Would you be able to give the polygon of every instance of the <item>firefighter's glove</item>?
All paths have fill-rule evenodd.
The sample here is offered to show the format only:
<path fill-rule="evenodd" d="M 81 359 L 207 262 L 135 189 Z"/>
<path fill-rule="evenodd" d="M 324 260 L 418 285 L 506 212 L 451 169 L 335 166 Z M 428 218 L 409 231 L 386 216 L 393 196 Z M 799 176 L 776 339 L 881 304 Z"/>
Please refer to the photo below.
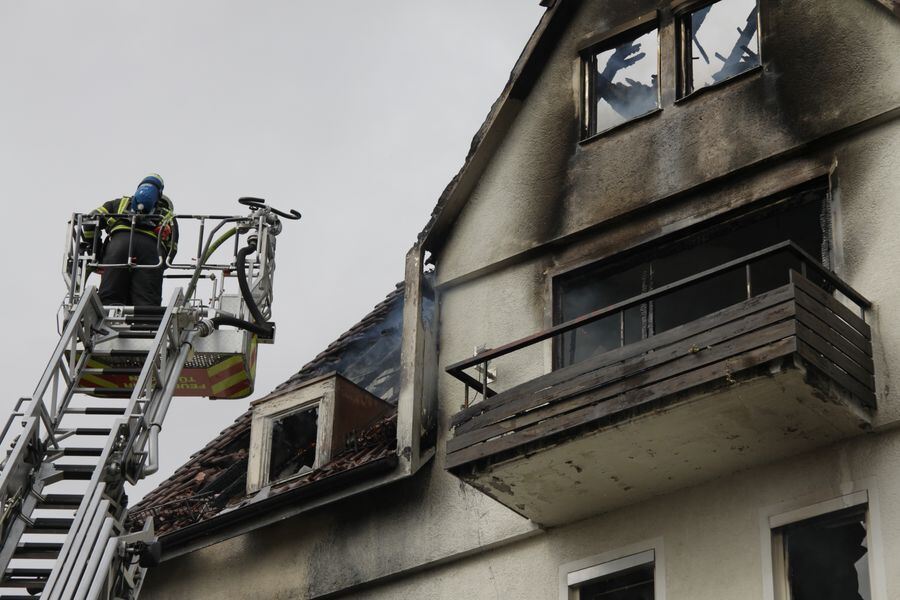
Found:
<path fill-rule="evenodd" d="M 170 225 L 166 224 L 166 225 L 157 226 L 154 230 L 158 237 L 164 242 L 168 242 L 172 235 L 172 229 Z"/>

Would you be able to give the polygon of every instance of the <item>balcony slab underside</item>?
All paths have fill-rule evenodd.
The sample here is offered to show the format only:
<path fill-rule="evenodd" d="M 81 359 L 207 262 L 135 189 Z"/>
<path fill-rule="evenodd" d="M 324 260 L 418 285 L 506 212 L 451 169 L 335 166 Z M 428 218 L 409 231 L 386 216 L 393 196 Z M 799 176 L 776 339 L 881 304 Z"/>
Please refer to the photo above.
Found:
<path fill-rule="evenodd" d="M 822 289 L 797 275 L 792 283 L 667 332 L 553 372 L 503 392 L 465 410 L 453 417 L 454 437 L 448 442 L 446 469 L 534 522 L 547 526 L 563 524 L 842 440 L 868 430 L 875 404 L 870 328 L 864 321 Z"/>

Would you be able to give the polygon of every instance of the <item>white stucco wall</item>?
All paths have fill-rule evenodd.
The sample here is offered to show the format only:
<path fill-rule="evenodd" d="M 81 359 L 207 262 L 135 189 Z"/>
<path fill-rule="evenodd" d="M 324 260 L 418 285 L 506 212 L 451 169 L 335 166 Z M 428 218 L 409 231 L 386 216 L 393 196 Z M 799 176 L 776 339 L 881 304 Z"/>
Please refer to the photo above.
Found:
<path fill-rule="evenodd" d="M 900 554 L 900 536 L 890 534 L 900 528 L 900 479 L 892 475 L 900 455 L 900 435 L 893 433 L 864 438 L 778 464 L 756 469 L 558 529 L 510 546 L 345 597 L 362 597 L 377 600 L 483 598 L 535 600 L 557 598 L 559 566 L 588 557 L 661 540 L 665 559 L 657 566 L 665 572 L 666 600 L 758 600 L 764 597 L 763 554 L 769 539 L 762 526 L 767 516 L 818 503 L 857 490 L 869 490 L 871 519 L 879 528 L 882 538 L 870 539 L 874 598 L 900 598 L 900 574 L 894 567 Z"/>
<path fill-rule="evenodd" d="M 900 479 L 895 474 L 900 455 L 900 433 L 892 432 L 864 437 L 778 464 L 755 469 L 557 529 L 424 570 L 400 574 L 397 579 L 332 597 L 431 600 L 465 598 L 543 600 L 557 597 L 559 566 L 585 558 L 661 540 L 667 600 L 756 600 L 763 598 L 766 573 L 762 559 L 769 539 L 763 525 L 767 517 L 865 489 L 870 496 L 870 519 L 878 532 L 869 541 L 873 586 L 878 600 L 900 599 L 900 573 L 894 568 L 900 556 Z M 369 517 L 359 514 L 347 524 L 348 513 L 303 518 L 197 552 L 153 576 L 143 598 L 172 600 L 181 599 L 306 598 L 319 584 L 321 565 L 328 562 L 348 580 L 377 566 L 400 568 L 401 563 L 383 564 L 383 557 L 425 550 L 422 559 L 436 548 L 466 541 L 491 541 L 490 533 L 474 531 L 464 523 L 485 519 L 484 507 L 460 497 L 442 499 L 443 510 L 454 504 L 465 510 L 451 515 L 453 526 L 434 526 L 442 521 L 425 509 L 420 512 L 421 527 L 401 527 L 380 502 L 369 503 Z"/>

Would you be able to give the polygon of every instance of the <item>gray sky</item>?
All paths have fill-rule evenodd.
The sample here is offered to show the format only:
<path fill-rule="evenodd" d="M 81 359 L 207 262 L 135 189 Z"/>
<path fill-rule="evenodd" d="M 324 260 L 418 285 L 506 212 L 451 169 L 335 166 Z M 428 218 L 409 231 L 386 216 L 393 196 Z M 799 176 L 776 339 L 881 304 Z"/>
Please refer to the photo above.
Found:
<path fill-rule="evenodd" d="M 72 211 L 87 211 L 107 200 L 132 192 L 143 174 L 155 170 L 165 177 L 167 191 L 180 212 L 242 213 L 234 199 L 245 194 L 267 198 L 274 206 L 297 208 L 305 215 L 301 223 L 288 223 L 279 243 L 275 314 L 279 329 L 277 344 L 261 349 L 256 398 L 284 380 L 384 297 L 403 276 L 403 260 L 444 186 L 461 165 L 470 141 L 505 82 L 516 59 L 543 11 L 536 0 L 331 0 L 325 3 L 308 0 L 161 0 L 150 4 L 133 0 L 0 0 L 0 177 L 6 209 L 5 247 L 11 267 L 2 301 L 6 342 L 0 346 L 0 365 L 5 392 L 0 401 L 4 421 L 16 397 L 30 395 L 56 341 L 55 313 L 64 291 L 59 273 L 64 223 Z M 177 398 L 162 432 L 163 462 L 160 474 L 141 485 L 133 498 L 149 490 L 245 409 L 249 400 L 227 402 Z"/>

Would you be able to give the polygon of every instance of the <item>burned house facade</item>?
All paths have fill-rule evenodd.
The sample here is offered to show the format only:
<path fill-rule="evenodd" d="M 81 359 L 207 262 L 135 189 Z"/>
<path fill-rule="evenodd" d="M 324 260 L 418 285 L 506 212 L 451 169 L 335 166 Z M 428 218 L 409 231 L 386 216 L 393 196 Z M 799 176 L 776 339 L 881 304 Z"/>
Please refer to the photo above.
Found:
<path fill-rule="evenodd" d="M 371 314 L 214 440 L 132 511 L 136 520 L 152 515 L 163 538 L 163 563 L 151 571 L 145 598 L 414 598 L 843 600 L 900 598 L 900 399 L 890 377 L 900 364 L 900 238 L 895 230 L 900 219 L 900 11 L 892 0 L 763 0 L 673 1 L 552 0 L 464 162 L 406 260 L 406 280 Z"/>

